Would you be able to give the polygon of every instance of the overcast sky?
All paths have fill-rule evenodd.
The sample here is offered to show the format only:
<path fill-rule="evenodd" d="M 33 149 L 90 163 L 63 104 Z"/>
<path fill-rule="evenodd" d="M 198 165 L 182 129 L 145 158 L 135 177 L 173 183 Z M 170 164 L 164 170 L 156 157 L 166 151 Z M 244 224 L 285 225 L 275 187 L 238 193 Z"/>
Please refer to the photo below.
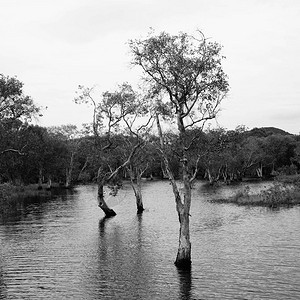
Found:
<path fill-rule="evenodd" d="M 223 67 L 229 77 L 230 93 L 222 105 L 222 111 L 218 118 L 219 125 L 231 130 L 240 124 L 250 128 L 268 126 L 274 126 L 295 134 L 300 134 L 300 0 L 150 0 L 0 0 L 0 74 L 15 76 L 24 83 L 25 93 L 33 98 L 37 104 L 48 108 L 38 123 L 43 126 L 86 123 L 91 121 L 91 110 L 83 106 L 76 105 L 73 101 L 78 85 L 97 86 L 100 93 L 112 89 L 123 82 L 136 83 L 140 75 L 139 70 L 131 68 L 128 40 L 146 36 L 151 26 L 158 32 L 163 31 L 174 33 L 181 31 L 192 33 L 199 29 L 209 38 L 223 45 L 223 54 L 227 57 Z"/>

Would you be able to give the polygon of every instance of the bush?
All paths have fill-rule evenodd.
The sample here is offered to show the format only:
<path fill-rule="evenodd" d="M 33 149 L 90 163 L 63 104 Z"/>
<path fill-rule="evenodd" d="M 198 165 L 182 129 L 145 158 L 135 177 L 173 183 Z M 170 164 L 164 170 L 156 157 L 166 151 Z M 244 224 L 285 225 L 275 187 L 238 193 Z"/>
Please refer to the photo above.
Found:
<path fill-rule="evenodd" d="M 287 184 L 280 182 L 275 182 L 272 186 L 267 189 L 263 190 L 257 194 L 251 194 L 249 185 L 238 191 L 232 197 L 219 199 L 215 199 L 214 202 L 225 203 L 234 203 L 240 205 L 264 206 L 271 207 L 286 206 L 295 205 L 300 203 L 300 186 L 293 184 Z"/>
<path fill-rule="evenodd" d="M 7 200 L 12 190 L 12 186 L 10 184 L 6 183 L 4 184 L 0 184 L 0 201 L 2 201 Z"/>
<path fill-rule="evenodd" d="M 7 183 L 3 184 L 0 184 L 0 212 L 6 210 L 11 204 L 11 194 L 13 193 L 14 189 L 15 188 L 11 185 Z"/>
<path fill-rule="evenodd" d="M 290 204 L 293 200 L 294 196 L 294 188 L 290 187 L 289 188 L 286 184 L 282 184 L 277 182 L 275 183 L 274 183 L 272 187 L 271 187 L 266 190 L 261 191 L 259 195 L 261 198 L 264 204 L 271 207 L 275 207 L 279 205 L 286 204 Z"/>
<path fill-rule="evenodd" d="M 288 166 L 284 166 L 278 169 L 279 174 L 282 175 L 296 175 L 297 173 L 297 166 L 293 164 L 292 164 Z"/>
<path fill-rule="evenodd" d="M 284 184 L 290 184 L 300 187 L 300 175 L 298 174 L 294 175 L 280 175 L 275 179 L 279 182 L 282 182 Z"/>
<path fill-rule="evenodd" d="M 238 203 L 243 199 L 249 199 L 250 188 L 249 186 L 245 186 L 244 189 L 240 190 L 237 191 L 235 195 L 234 195 L 232 199 L 234 201 L 232 202 L 236 202 Z"/>

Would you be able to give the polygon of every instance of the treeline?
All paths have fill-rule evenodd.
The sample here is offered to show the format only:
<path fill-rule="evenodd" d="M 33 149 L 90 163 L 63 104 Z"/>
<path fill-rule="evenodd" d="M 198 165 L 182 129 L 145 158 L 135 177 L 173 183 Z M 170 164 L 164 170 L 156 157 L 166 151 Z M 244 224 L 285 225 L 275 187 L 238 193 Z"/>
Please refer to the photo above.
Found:
<path fill-rule="evenodd" d="M 96 182 L 98 169 L 102 166 L 102 173 L 109 173 L 121 166 L 126 159 L 130 150 L 129 140 L 134 143 L 134 137 L 123 134 L 115 134 L 110 137 L 110 151 L 106 152 L 100 151 L 99 147 L 107 142 L 105 135 L 95 140 L 94 136 L 79 131 L 75 125 L 69 125 L 45 128 L 35 125 L 31 125 L 18 119 L 5 118 L 1 120 L 0 129 L 1 146 L 0 151 L 0 183 L 9 182 L 15 184 L 47 183 L 51 187 L 51 182 L 55 182 L 67 187 L 77 183 L 87 183 Z M 300 167 L 300 136 L 290 134 L 275 128 L 256 128 L 248 131 L 243 127 L 239 127 L 234 130 L 227 130 L 220 128 L 206 131 L 192 132 L 193 139 L 191 163 L 193 168 L 197 168 L 197 178 L 206 179 L 211 183 L 223 181 L 228 183 L 241 180 L 246 177 L 267 178 L 281 174 L 298 174 Z M 133 169 L 140 168 L 143 177 L 163 179 L 167 177 L 165 168 L 158 149 L 159 140 L 156 135 L 150 134 L 145 138 L 145 143 L 133 156 L 130 164 L 119 172 L 114 178 L 115 183 L 124 179 L 129 179 Z M 177 153 L 179 152 L 178 137 L 175 133 L 170 132 L 165 134 L 169 144 L 167 151 L 172 171 L 176 178 L 180 178 L 181 166 Z M 136 170 L 133 176 L 137 176 Z"/>
<path fill-rule="evenodd" d="M 0 75 L 0 183 L 25 184 L 38 183 L 40 188 L 46 181 L 50 188 L 53 181 L 69 188 L 72 184 L 96 182 L 101 176 L 104 184 L 115 184 L 125 178 L 132 180 L 142 176 L 150 178 L 168 178 L 167 171 L 160 150 L 159 139 L 149 122 L 135 130 L 128 116 L 135 120 L 141 110 L 146 111 L 145 107 L 128 84 L 122 85 L 119 91 L 112 93 L 104 92 L 101 104 L 101 111 L 95 106 L 99 117 L 89 126 L 80 131 L 75 125 L 67 125 L 46 128 L 30 124 L 31 119 L 39 116 L 40 110 L 29 96 L 23 94 L 23 85 L 17 78 Z M 243 125 L 233 130 L 227 130 L 220 128 L 204 131 L 200 129 L 187 130 L 184 140 L 170 130 L 164 133 L 165 149 L 170 168 L 176 179 L 182 176 L 182 163 L 180 159 L 180 143 L 184 142 L 189 147 L 189 168 L 197 178 L 206 179 L 211 183 L 223 181 L 228 183 L 241 180 L 246 177 L 267 178 L 281 174 L 298 174 L 300 167 L 300 136 L 291 134 L 275 128 L 256 128 L 248 131 Z M 81 93 L 78 101 L 83 102 L 91 98 L 91 90 L 80 87 Z M 100 130 L 105 127 L 102 123 L 104 114 L 110 123 L 106 123 L 106 131 Z M 127 126 L 127 130 L 121 130 L 121 119 Z"/>

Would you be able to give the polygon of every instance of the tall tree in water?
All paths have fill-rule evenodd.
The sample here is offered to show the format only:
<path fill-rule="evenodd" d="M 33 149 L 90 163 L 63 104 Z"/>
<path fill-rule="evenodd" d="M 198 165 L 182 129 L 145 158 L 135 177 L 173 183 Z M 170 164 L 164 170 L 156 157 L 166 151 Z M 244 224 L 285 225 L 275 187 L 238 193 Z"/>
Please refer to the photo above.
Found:
<path fill-rule="evenodd" d="M 161 109 L 157 110 L 156 118 L 160 142 L 160 148 L 168 175 L 172 186 L 180 224 L 179 245 L 175 264 L 179 267 L 185 268 L 191 266 L 191 247 L 189 225 L 191 198 L 191 184 L 196 174 L 197 166 L 191 164 L 189 152 L 193 144 L 197 139 L 197 134 L 191 139 L 188 132 L 196 127 L 203 128 L 205 122 L 216 117 L 221 101 L 225 96 L 229 88 L 227 77 L 222 68 L 221 62 L 224 57 L 220 55 L 221 47 L 218 43 L 207 41 L 200 31 L 194 36 L 184 33 L 173 35 L 163 32 L 157 35 L 153 31 L 146 39 L 130 40 L 130 47 L 133 54 L 133 64 L 141 67 L 144 73 L 146 81 L 158 97 L 154 97 L 152 101 L 158 101 Z M 176 152 L 181 164 L 182 173 L 181 177 L 183 184 L 183 193 L 181 194 L 170 167 L 169 161 L 165 151 L 165 143 L 160 118 L 161 112 L 167 112 L 176 125 L 178 132 L 180 149 Z"/>
<path fill-rule="evenodd" d="M 92 89 L 79 86 L 79 95 L 74 101 L 78 103 L 90 103 L 93 107 L 93 120 L 92 125 L 95 141 L 94 145 L 96 155 L 100 158 L 97 172 L 98 198 L 99 206 L 103 211 L 107 217 L 115 216 L 116 214 L 114 210 L 108 207 L 104 197 L 104 186 L 108 183 L 115 185 L 117 178 L 119 172 L 128 165 L 138 149 L 144 142 L 142 134 L 150 123 L 151 117 L 147 118 L 141 123 L 137 122 L 139 118 L 147 115 L 148 111 L 144 99 L 135 92 L 129 84 L 123 83 L 115 92 L 104 92 L 98 103 L 93 99 Z M 134 142 L 123 160 L 112 164 L 110 154 L 114 150 L 121 145 L 116 137 L 122 132 L 130 137 L 134 138 Z"/>

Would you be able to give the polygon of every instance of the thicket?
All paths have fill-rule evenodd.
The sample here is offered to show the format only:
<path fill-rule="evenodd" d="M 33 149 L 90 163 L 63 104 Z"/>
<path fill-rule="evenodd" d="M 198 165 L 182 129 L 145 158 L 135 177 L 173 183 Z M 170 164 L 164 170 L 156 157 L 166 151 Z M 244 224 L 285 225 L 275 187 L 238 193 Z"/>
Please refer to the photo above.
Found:
<path fill-rule="evenodd" d="M 138 139 L 141 147 L 133 152 L 129 168 L 143 170 L 143 177 L 164 179 L 168 176 L 159 150 L 159 138 L 148 131 L 142 135 L 138 135 L 130 128 L 126 131 L 118 127 L 107 136 L 107 132 L 103 131 L 103 122 L 101 118 L 80 130 L 74 125 L 66 125 L 46 128 L 31 124 L 31 118 L 39 116 L 40 108 L 36 106 L 31 98 L 23 94 L 23 84 L 15 78 L 5 76 L 0 74 L 0 184 L 9 183 L 16 186 L 36 184 L 41 188 L 43 183 L 47 183 L 49 189 L 53 182 L 68 187 L 77 183 L 87 183 L 96 182 L 100 166 L 102 174 L 111 173 L 122 165 Z M 298 174 L 300 169 L 300 136 L 290 134 L 280 129 L 271 127 L 248 130 L 242 125 L 233 130 L 227 130 L 223 128 L 209 129 L 205 131 L 199 129 L 187 130 L 186 139 L 190 146 L 190 166 L 197 174 L 197 178 L 208 180 L 211 184 L 222 181 L 228 183 L 235 181 L 240 181 L 244 178 L 268 178 L 277 176 Z M 166 142 L 165 151 L 175 178 L 179 178 L 182 172 L 179 154 L 180 150 L 179 135 L 170 127 L 170 131 L 163 134 Z M 123 85 L 120 92 L 112 93 L 107 92 L 103 94 L 103 105 L 109 106 L 118 104 L 123 110 L 123 100 L 128 102 L 126 114 L 135 117 L 133 108 L 130 104 L 136 96 L 129 85 Z M 129 179 L 128 173 L 125 168 L 121 168 L 111 180 L 115 183 L 124 179 Z M 7 185 L 1 185 L 1 198 L 6 198 Z M 90 91 L 81 87 L 82 96 L 78 98 L 82 101 Z M 111 121 L 118 117 L 111 106 Z M 109 144 L 109 151 L 102 150 Z M 123 119 L 129 124 L 131 119 Z M 107 113 L 105 106 L 102 113 Z"/>
<path fill-rule="evenodd" d="M 120 134 L 113 136 L 114 149 L 101 158 L 97 153 L 97 148 L 91 136 L 83 136 L 78 130 L 71 139 L 66 133 L 58 133 L 58 129 L 46 128 L 25 124 L 19 121 L 9 124 L 1 122 L 0 127 L 1 146 L 0 151 L 0 183 L 11 183 L 15 185 L 26 185 L 36 183 L 40 180 L 44 183 L 50 181 L 65 185 L 68 173 L 71 177 L 72 184 L 95 182 L 97 175 L 97 166 L 102 163 L 105 168 L 115 168 L 121 164 L 125 149 L 127 136 Z M 299 152 L 300 144 L 298 136 L 287 134 L 271 134 L 265 137 L 259 137 L 252 135 L 252 131 L 243 130 L 227 131 L 223 129 L 215 129 L 202 133 L 200 141 L 193 146 L 195 157 L 201 156 L 198 165 L 198 178 L 209 180 L 211 184 L 218 181 L 229 183 L 233 181 L 239 181 L 246 177 L 263 178 L 269 178 L 281 175 L 293 175 L 298 173 L 300 168 Z M 166 175 L 164 167 L 156 146 L 158 139 L 154 136 L 150 136 L 141 153 L 137 153 L 137 157 L 141 158 L 141 164 L 147 160 L 147 168 L 142 176 L 163 179 Z M 181 171 L 179 162 L 176 154 L 178 145 L 176 134 L 172 133 L 169 137 L 168 152 L 172 170 L 177 178 Z M 118 180 L 126 179 L 128 175 L 122 171 L 118 175 Z M 64 126 L 65 131 L 71 128 L 75 132 L 76 126 Z"/>

